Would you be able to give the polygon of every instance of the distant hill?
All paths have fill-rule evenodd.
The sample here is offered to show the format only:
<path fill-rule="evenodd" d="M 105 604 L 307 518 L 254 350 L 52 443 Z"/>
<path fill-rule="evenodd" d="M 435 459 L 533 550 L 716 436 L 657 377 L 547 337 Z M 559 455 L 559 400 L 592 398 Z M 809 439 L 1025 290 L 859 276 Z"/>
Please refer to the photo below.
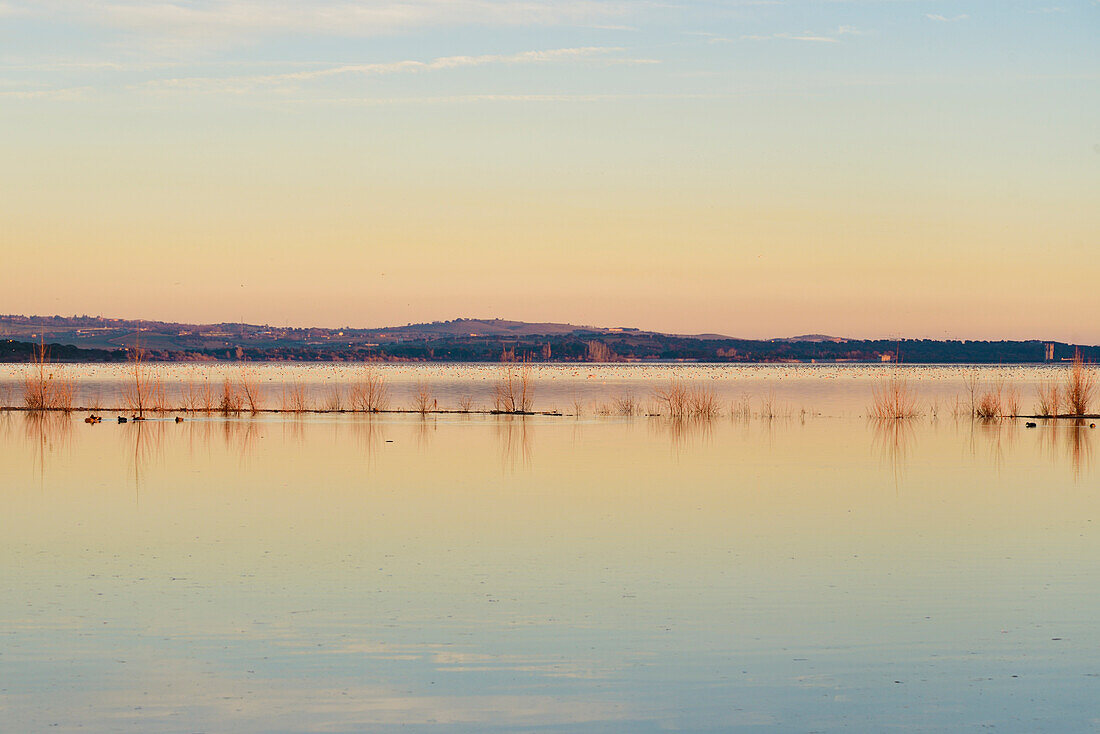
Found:
<path fill-rule="evenodd" d="M 115 361 L 126 358 L 127 350 L 139 344 L 151 360 L 376 361 L 491 362 L 522 360 L 564 362 L 651 361 L 740 362 L 1036 363 L 1068 360 L 1078 349 L 1088 361 L 1100 361 L 1100 347 L 1054 343 L 1050 359 L 1046 341 L 976 341 L 907 339 L 863 340 L 812 334 L 768 340 L 741 339 L 717 334 L 674 335 L 623 327 L 599 327 L 550 322 L 534 323 L 496 319 L 464 319 L 382 328 L 297 328 L 237 323 L 198 324 L 82 317 L 0 315 L 0 361 L 28 361 L 40 339 L 50 346 L 53 358 L 62 361 Z"/>
<path fill-rule="evenodd" d="M 772 339 L 773 342 L 783 342 L 794 343 L 798 342 L 811 343 L 821 343 L 825 342 L 840 343 L 844 343 L 851 340 L 844 338 L 818 334 L 810 334 L 783 338 Z"/>
<path fill-rule="evenodd" d="M 568 334 L 580 331 L 607 331 L 596 327 L 580 326 L 564 323 L 535 323 L 497 319 L 457 319 L 449 321 L 425 323 L 368 330 L 377 334 L 425 334 L 478 337 L 483 336 L 523 336 Z"/>

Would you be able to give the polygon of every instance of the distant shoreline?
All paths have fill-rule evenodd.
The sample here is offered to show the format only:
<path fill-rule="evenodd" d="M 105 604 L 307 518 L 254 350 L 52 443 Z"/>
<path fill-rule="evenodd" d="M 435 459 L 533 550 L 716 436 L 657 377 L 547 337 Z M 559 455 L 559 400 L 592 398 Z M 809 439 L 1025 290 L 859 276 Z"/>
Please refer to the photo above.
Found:
<path fill-rule="evenodd" d="M 599 327 L 554 323 L 532 323 L 494 319 L 466 319 L 378 328 L 297 328 L 239 323 L 193 324 L 82 317 L 0 315 L 0 362 L 29 362 L 41 342 L 48 347 L 50 362 L 125 362 L 131 349 L 139 348 L 147 361 L 192 363 L 223 362 L 258 362 L 485 363 L 518 362 L 575 364 L 592 363 L 688 363 L 775 364 L 779 363 L 1058 364 L 1079 355 L 1087 362 L 1100 363 L 1100 346 L 1046 340 L 854 339 L 817 334 L 771 339 L 748 339 L 716 334 L 668 334 L 628 327 Z"/>
<path fill-rule="evenodd" d="M 557 357 L 552 344 L 549 357 L 534 349 L 526 350 L 509 344 L 402 343 L 374 350 L 305 348 L 295 349 L 237 348 L 226 350 L 178 351 L 141 347 L 144 361 L 168 364 L 367 364 L 380 365 L 449 364 L 476 364 L 485 365 L 517 363 L 568 365 L 675 365 L 679 364 L 742 365 L 930 365 L 999 365 L 1056 366 L 1069 364 L 1077 353 L 1088 363 L 1100 363 L 1100 347 L 1059 343 L 1023 342 L 948 342 L 912 341 L 891 342 L 892 351 L 884 351 L 884 343 L 853 341 L 829 344 L 827 348 L 815 350 L 808 343 L 745 342 L 710 342 L 692 339 L 688 355 L 677 354 L 675 348 L 664 348 L 663 353 L 639 355 L 629 351 L 651 348 L 609 340 L 599 341 L 600 353 L 592 356 L 559 348 Z M 122 364 L 129 360 L 130 349 L 88 349 L 69 344 L 45 342 L 48 362 L 64 364 Z M 0 364 L 33 363 L 39 343 L 0 339 Z"/>

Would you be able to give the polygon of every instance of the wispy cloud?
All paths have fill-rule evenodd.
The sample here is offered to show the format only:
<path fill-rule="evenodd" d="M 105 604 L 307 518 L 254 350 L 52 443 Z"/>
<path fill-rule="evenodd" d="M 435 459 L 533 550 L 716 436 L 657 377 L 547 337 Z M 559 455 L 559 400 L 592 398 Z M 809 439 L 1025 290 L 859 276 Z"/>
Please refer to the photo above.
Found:
<path fill-rule="evenodd" d="M 529 51 L 506 55 L 450 56 L 437 58 L 426 62 L 413 60 L 367 64 L 347 65 L 271 76 L 266 78 L 273 81 L 294 80 L 306 80 L 346 74 L 371 75 L 439 70 L 494 64 L 527 64 L 590 58 L 624 51 L 622 47 L 578 47 L 557 49 Z"/>
<path fill-rule="evenodd" d="M 456 105 L 487 102 L 492 103 L 586 103 L 632 101 L 682 101 L 731 99 L 742 95 L 726 93 L 642 93 L 552 94 L 491 94 L 448 95 L 421 97 L 354 97 L 292 100 L 304 104 L 324 104 L 338 106 L 411 106 Z"/>
<path fill-rule="evenodd" d="M 950 17 L 939 14 L 926 14 L 926 18 L 933 21 L 940 22 L 954 22 L 966 20 L 971 16 L 966 14 L 962 14 Z"/>
<path fill-rule="evenodd" d="M 810 31 L 804 31 L 800 33 L 782 32 L 764 35 L 754 34 L 741 36 L 739 40 L 765 41 L 774 40 L 782 40 L 824 43 L 839 43 L 842 37 L 850 35 L 854 36 L 863 35 L 867 33 L 852 26 L 841 25 L 833 33 L 817 33 Z M 713 43 L 724 42 L 729 42 L 733 39 L 721 38 L 713 38 L 709 41 Z"/>
<path fill-rule="evenodd" d="M 70 87 L 72 88 L 0 91 L 0 99 L 29 100 L 67 101 L 78 99 L 85 96 L 91 89 L 87 87 Z"/>
<path fill-rule="evenodd" d="M 518 65 L 576 61 L 643 64 L 659 63 L 652 59 L 611 58 L 626 49 L 619 47 L 575 47 L 558 49 L 527 51 L 511 54 L 496 54 L 469 56 L 444 56 L 426 61 L 410 60 L 361 64 L 346 64 L 321 68 L 313 68 L 276 74 L 224 77 L 190 77 L 152 80 L 133 86 L 140 89 L 155 91 L 192 91 L 222 93 L 244 93 L 260 89 L 275 89 L 333 77 L 348 76 L 376 76 L 404 73 L 419 73 L 491 65 Z"/>
<path fill-rule="evenodd" d="M 452 25 L 498 25 L 513 26 L 569 24 L 587 25 L 618 18 L 649 3 L 636 0 L 368 0 L 360 2 L 345 0 L 323 0 L 275 3 L 258 0 L 17 0 L 0 5 L 0 14 L 5 10 L 38 16 L 50 15 L 67 22 L 80 22 L 164 37 L 205 39 L 228 36 L 254 36 L 276 33 L 342 35 L 346 36 L 379 34 L 427 26 Z"/>

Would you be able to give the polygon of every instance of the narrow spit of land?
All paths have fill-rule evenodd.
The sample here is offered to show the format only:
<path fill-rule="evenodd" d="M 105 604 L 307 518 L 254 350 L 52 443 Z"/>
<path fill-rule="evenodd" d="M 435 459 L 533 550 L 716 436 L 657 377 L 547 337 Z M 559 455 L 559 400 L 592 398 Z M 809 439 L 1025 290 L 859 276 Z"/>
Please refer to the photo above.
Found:
<path fill-rule="evenodd" d="M 248 415 L 321 415 L 330 414 L 367 416 L 382 415 L 461 415 L 574 417 L 579 414 L 556 410 L 540 411 L 506 411 L 486 409 L 461 410 L 457 409 L 431 409 L 422 411 L 415 409 L 384 409 L 372 411 L 363 411 L 348 409 L 325 409 L 321 408 L 301 409 L 264 408 L 253 410 L 226 411 L 184 407 L 167 409 L 148 409 L 144 411 L 149 419 L 166 418 L 179 414 L 230 417 L 238 417 Z M 34 408 L 23 406 L 0 406 L 0 412 L 37 413 L 70 413 L 115 414 L 123 416 L 134 416 L 135 412 L 129 408 L 113 407 Z M 1100 413 L 1082 414 L 1039 415 L 965 416 L 978 421 L 1020 420 L 1039 421 L 1071 421 L 1100 420 Z M 610 417 L 634 416 L 639 417 L 665 417 L 676 419 L 687 417 L 700 417 L 715 420 L 721 416 L 680 416 L 649 412 L 629 413 L 605 413 L 595 412 L 595 416 Z M 898 418 L 879 418 L 870 415 L 871 420 L 905 420 L 920 416 L 909 416 Z M 782 417 L 778 415 L 757 416 L 766 420 Z"/>
<path fill-rule="evenodd" d="M 182 408 L 147 409 L 143 412 L 160 417 L 176 414 L 196 414 L 230 416 L 268 414 L 328 414 L 371 415 L 394 414 L 417 415 L 507 415 L 530 416 L 563 416 L 568 414 L 558 411 L 508 411 L 480 409 L 465 410 L 449 409 L 382 409 L 371 411 L 363 411 L 348 409 L 323 409 L 319 408 L 299 409 L 264 408 L 227 411 L 216 409 Z M 61 408 L 56 407 L 36 408 L 21 406 L 0 406 L 0 411 L 37 413 L 41 412 L 64 413 L 90 412 L 95 413 L 114 413 L 134 416 L 135 412 L 131 408 L 114 407 L 83 407 Z"/>

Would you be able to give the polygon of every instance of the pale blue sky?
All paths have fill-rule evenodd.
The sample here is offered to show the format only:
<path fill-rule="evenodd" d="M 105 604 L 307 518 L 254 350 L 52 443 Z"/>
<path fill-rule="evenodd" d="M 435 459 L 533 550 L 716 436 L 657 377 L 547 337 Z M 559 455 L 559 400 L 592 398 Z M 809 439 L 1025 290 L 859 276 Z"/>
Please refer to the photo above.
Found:
<path fill-rule="evenodd" d="M 3 290 L 0 312 L 87 312 L 158 318 L 370 325 L 469 315 L 626 324 L 677 331 L 716 331 L 757 337 L 816 330 L 854 335 L 1052 336 L 1100 341 L 1094 288 L 1099 277 L 1100 5 L 1096 0 L 979 2 L 922 0 L 685 2 L 510 1 L 310 2 L 123 2 L 0 0 L 0 191 L 6 203 L 0 225 L 25 276 Z M 92 286 L 113 279 L 129 283 L 123 293 Z M 1093 317 L 1067 323 L 1073 311 Z"/>

